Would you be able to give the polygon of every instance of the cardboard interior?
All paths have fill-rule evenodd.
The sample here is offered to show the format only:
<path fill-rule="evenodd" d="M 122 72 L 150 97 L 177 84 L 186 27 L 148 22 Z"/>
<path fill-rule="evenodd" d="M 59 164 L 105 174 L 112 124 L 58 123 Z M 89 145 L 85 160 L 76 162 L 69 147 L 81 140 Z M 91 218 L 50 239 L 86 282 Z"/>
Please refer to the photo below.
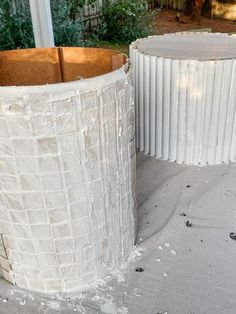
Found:
<path fill-rule="evenodd" d="M 76 80 L 83 78 L 90 78 L 110 72 L 119 68 L 126 63 L 126 56 L 123 54 L 112 50 L 99 48 L 64 47 L 57 48 L 43 48 L 23 49 L 7 51 L 0 51 L 0 86 L 14 86 L 37 85 L 51 84 Z"/>

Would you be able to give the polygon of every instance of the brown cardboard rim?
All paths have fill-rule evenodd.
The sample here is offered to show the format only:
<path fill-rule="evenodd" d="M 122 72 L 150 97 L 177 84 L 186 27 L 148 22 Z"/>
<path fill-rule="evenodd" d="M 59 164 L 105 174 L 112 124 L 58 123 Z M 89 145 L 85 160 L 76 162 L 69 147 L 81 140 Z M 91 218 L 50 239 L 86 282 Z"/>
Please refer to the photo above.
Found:
<path fill-rule="evenodd" d="M 101 48 L 67 47 L 56 47 L 54 48 L 38 48 L 24 49 L 4 51 L 0 51 L 0 86 L 38 86 L 42 85 L 62 83 L 97 77 L 119 69 L 127 63 L 127 56 L 124 54 L 113 50 Z"/>

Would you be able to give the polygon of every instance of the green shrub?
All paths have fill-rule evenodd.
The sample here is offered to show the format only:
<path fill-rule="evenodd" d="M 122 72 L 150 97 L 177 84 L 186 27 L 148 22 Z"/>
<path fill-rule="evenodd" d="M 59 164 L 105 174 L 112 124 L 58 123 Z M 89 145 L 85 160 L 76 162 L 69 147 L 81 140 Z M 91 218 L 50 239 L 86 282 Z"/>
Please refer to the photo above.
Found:
<path fill-rule="evenodd" d="M 21 48 L 27 48 L 34 47 L 33 27 L 32 26 L 29 2 L 28 0 L 0 0 L 0 50 L 7 50 Z M 95 0 L 51 0 L 51 9 L 52 13 L 55 42 L 55 46 L 76 46 L 91 45 L 91 41 L 85 39 L 85 35 L 84 24 L 79 15 L 79 11 L 85 2 L 89 1 L 89 4 Z"/>
<path fill-rule="evenodd" d="M 33 30 L 31 20 L 30 9 L 28 1 L 24 0 L 19 1 L 13 5 L 13 0 L 1 0 L 0 3 L 0 50 L 7 50 L 19 48 L 23 48 L 34 47 L 34 43 Z"/>
<path fill-rule="evenodd" d="M 127 44 L 139 37 L 145 37 L 150 33 L 150 29 L 152 22 L 152 14 L 147 12 L 145 0 L 117 0 L 112 3 L 108 2 L 104 5 L 102 15 L 102 21 L 94 32 L 86 31 L 81 16 L 81 8 L 86 4 L 91 4 L 96 0 L 51 0 L 51 8 L 53 20 L 53 25 L 55 41 L 55 46 L 91 46 L 97 42 L 97 38 L 109 40 Z M 7 50 L 21 48 L 27 48 L 34 47 L 34 41 L 29 2 L 29 0 L 0 0 L 0 50 Z"/>
<path fill-rule="evenodd" d="M 58 0 L 51 0 L 51 6 L 54 34 L 55 46 L 82 46 L 84 43 L 84 25 L 81 19 L 75 17 L 77 16 L 72 16 L 72 12 L 74 12 L 74 7 L 72 1 Z"/>
<path fill-rule="evenodd" d="M 103 23 L 98 28 L 98 35 L 102 28 L 103 33 L 102 38 L 117 41 L 123 43 L 128 44 L 138 38 L 145 37 L 150 33 L 151 25 L 152 27 L 153 14 L 147 11 L 147 2 L 143 0 L 117 0 L 110 3 L 105 4 L 103 8 Z"/>

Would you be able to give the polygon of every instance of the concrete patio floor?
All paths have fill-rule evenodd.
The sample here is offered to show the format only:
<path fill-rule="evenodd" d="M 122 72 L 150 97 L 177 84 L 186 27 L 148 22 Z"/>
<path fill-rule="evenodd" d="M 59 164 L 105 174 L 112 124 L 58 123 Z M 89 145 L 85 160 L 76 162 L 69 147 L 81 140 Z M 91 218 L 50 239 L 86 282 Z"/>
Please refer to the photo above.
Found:
<path fill-rule="evenodd" d="M 105 282 L 101 281 L 98 288 L 82 294 L 78 293 L 46 297 L 41 294 L 33 293 L 16 288 L 0 279 L 0 314 L 73 313 L 93 314 L 97 313 L 122 314 L 236 314 L 236 308 L 236 242 L 229 237 L 230 232 L 236 232 L 236 164 L 204 167 L 191 167 L 160 161 L 138 154 L 137 159 L 138 222 L 138 247 L 130 264 Z M 134 271 L 139 267 L 140 272 Z"/>

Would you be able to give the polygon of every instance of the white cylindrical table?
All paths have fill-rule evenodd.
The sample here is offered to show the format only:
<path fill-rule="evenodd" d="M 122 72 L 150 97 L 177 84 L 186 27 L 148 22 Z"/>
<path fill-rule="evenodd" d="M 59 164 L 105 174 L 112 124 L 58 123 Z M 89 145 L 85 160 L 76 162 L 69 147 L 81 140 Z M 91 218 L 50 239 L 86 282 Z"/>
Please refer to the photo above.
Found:
<path fill-rule="evenodd" d="M 212 165 L 236 161 L 236 120 L 235 116 L 236 100 L 236 36 L 232 35 L 215 33 L 177 33 L 140 39 L 130 45 L 131 64 L 134 70 L 135 83 L 136 131 L 137 147 L 142 151 L 157 158 L 174 162 L 196 165 Z"/>
<path fill-rule="evenodd" d="M 3 74 L 0 78 L 0 145 L 0 274 L 9 281 L 20 287 L 45 292 L 59 292 L 88 289 L 100 279 L 122 264 L 129 256 L 133 248 L 135 231 L 135 157 L 134 130 L 134 108 L 130 72 L 125 71 L 125 59 L 123 55 L 105 49 L 67 48 L 33 49 L 18 51 L 0 52 L 0 68 Z M 79 80 L 80 76 L 88 78 Z"/>

